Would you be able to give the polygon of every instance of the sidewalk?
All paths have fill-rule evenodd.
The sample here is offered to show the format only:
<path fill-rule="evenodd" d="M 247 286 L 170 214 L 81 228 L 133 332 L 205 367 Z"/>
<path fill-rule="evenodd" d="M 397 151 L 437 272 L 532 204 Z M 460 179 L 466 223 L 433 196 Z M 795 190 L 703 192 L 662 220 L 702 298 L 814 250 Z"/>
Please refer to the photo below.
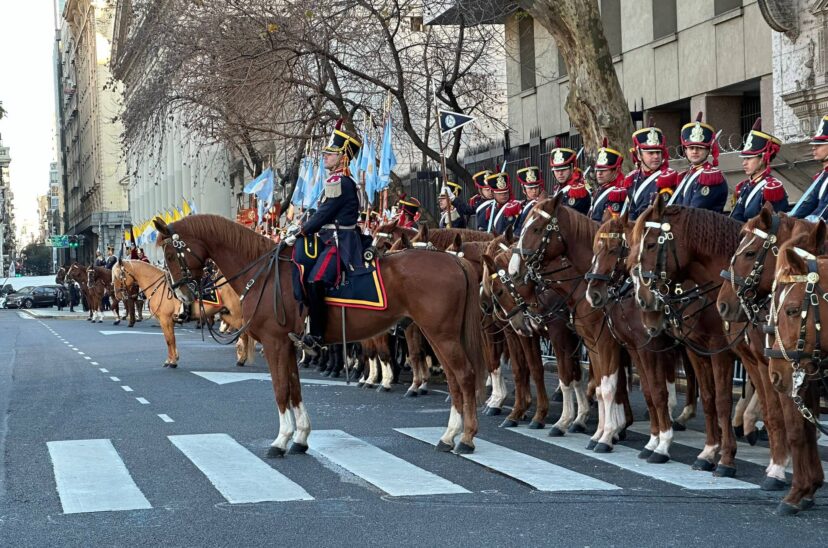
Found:
<path fill-rule="evenodd" d="M 25 313 L 36 319 L 64 319 L 85 320 L 88 316 L 88 312 L 84 312 L 79 306 L 74 313 L 66 309 L 59 311 L 54 307 L 50 308 L 17 309 L 20 312 Z"/>

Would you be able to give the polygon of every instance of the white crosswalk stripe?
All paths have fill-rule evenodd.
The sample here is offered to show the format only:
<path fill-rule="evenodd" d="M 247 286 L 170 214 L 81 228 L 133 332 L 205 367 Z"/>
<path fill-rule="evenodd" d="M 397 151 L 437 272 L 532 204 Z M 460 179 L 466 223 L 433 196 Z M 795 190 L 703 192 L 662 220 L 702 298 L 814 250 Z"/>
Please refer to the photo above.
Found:
<path fill-rule="evenodd" d="M 181 435 L 167 436 L 170 440 L 210 481 L 229 503 L 249 503 L 269 501 L 281 501 L 314 500 L 303 488 L 272 468 L 228 435 L 224 434 L 200 434 L 196 435 Z"/>
<path fill-rule="evenodd" d="M 312 454 L 319 455 L 358 476 L 392 496 L 406 496 L 469 493 L 466 489 L 346 433 L 340 430 L 312 431 L 308 441 Z"/>
<path fill-rule="evenodd" d="M 736 459 L 752 463 L 760 466 L 765 467 L 769 464 L 770 453 L 768 448 L 760 446 L 752 446 L 748 443 L 744 442 L 737 442 L 737 448 Z M 678 443 L 701 450 L 704 446 L 706 437 L 704 433 L 692 430 L 674 431 L 674 443 Z M 649 436 L 649 426 L 644 424 L 635 423 L 628 430 Z M 825 473 L 828 474 L 828 463 L 822 460 L 822 466 Z M 792 466 L 788 466 L 787 472 L 792 472 Z"/>
<path fill-rule="evenodd" d="M 730 478 L 718 478 L 707 472 L 694 471 L 687 465 L 673 461 L 663 464 L 650 464 L 637 457 L 639 451 L 622 445 L 616 445 L 611 453 L 596 453 L 585 448 L 589 440 L 587 435 L 567 435 L 563 437 L 548 437 L 548 431 L 542 430 L 533 430 L 523 427 L 507 429 L 517 434 L 524 435 L 555 446 L 560 447 L 632 472 L 646 476 L 691 490 L 750 489 L 757 489 L 758 485 Z"/>
<path fill-rule="evenodd" d="M 54 441 L 46 443 L 52 461 L 58 494 L 65 514 L 74 513 L 147 509 L 152 507 L 131 477 L 124 463 L 109 439 L 94 439 L 90 440 Z"/>
<path fill-rule="evenodd" d="M 567 469 L 529 455 L 476 438 L 474 453 L 461 455 L 465 459 L 485 466 L 542 491 L 574 491 L 617 490 L 621 487 Z M 423 428 L 397 428 L 398 432 L 436 446 L 445 428 L 437 427 L 427 427 Z"/>

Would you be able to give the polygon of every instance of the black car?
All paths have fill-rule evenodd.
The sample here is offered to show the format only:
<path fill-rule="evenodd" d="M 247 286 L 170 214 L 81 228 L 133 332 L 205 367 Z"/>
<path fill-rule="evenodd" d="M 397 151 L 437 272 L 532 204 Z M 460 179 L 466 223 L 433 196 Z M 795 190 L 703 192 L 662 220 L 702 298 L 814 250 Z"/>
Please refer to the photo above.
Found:
<path fill-rule="evenodd" d="M 47 285 L 43 286 L 33 287 L 29 286 L 22 288 L 14 293 L 8 295 L 6 302 L 6 308 L 22 308 L 45 307 L 50 307 L 57 304 L 58 290 L 63 291 L 60 285 Z"/>

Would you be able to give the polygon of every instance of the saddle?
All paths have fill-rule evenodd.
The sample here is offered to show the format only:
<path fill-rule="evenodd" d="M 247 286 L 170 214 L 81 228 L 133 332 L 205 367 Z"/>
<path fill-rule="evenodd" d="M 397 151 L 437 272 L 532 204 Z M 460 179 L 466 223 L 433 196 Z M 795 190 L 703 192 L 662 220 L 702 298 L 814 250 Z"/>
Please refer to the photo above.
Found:
<path fill-rule="evenodd" d="M 384 310 L 388 307 L 386 292 L 382 276 L 379 257 L 375 257 L 370 261 L 365 263 L 366 267 L 353 272 L 347 272 L 342 268 L 342 275 L 335 286 L 327 288 L 325 302 L 329 305 L 342 307 L 375 310 Z M 321 249 L 321 244 L 316 235 L 309 237 L 301 237 L 297 239 L 293 248 L 292 261 L 295 267 L 293 271 L 293 279 L 294 297 L 301 302 L 306 302 L 306 289 L 308 282 L 307 276 L 314 265 Z"/>

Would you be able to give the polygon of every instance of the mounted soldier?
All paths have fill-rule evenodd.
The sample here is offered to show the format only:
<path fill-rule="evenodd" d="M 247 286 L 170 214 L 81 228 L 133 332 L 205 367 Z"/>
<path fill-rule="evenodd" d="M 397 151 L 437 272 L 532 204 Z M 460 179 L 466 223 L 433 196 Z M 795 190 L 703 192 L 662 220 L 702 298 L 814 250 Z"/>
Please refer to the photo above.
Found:
<path fill-rule="evenodd" d="M 590 200 L 589 193 L 584 182 L 581 170 L 576 165 L 578 154 L 575 150 L 560 146 L 560 140 L 556 137 L 556 147 L 550 153 L 550 166 L 556 181 L 556 188 L 552 194 L 560 192 L 564 197 L 562 203 L 586 215 L 590 207 Z"/>
<path fill-rule="evenodd" d="M 650 118 L 649 126 L 634 132 L 632 138 L 634 146 L 633 151 L 633 157 L 638 167 L 626 176 L 625 183 L 627 190 L 627 199 L 625 210 L 629 212 L 629 220 L 634 220 L 649 207 L 656 195 L 661 194 L 671 195 L 678 183 L 677 172 L 669 167 L 668 154 L 665 138 L 662 131 L 654 126 L 654 122 Z"/>
<path fill-rule="evenodd" d="M 438 195 L 438 203 L 440 210 L 439 228 L 467 228 L 467 223 L 466 218 L 452 205 L 462 188 L 459 184 L 447 180 Z"/>
<path fill-rule="evenodd" d="M 106 260 L 104 265 L 107 269 L 111 270 L 117 262 L 117 258 L 114 254 L 114 248 L 111 246 L 107 246 L 107 255 Z"/>
<path fill-rule="evenodd" d="M 609 147 L 607 138 L 603 138 L 602 148 L 599 148 L 594 169 L 598 185 L 594 192 L 591 206 L 588 212 L 588 216 L 595 221 L 601 222 L 606 210 L 610 209 L 614 214 L 620 214 L 621 210 L 626 199 L 625 178 L 622 170 L 623 156 L 619 151 Z"/>
<path fill-rule="evenodd" d="M 771 202 L 776 212 L 786 212 L 789 206 L 786 190 L 780 181 L 770 175 L 771 171 L 770 163 L 776 155 L 780 148 L 781 142 L 778 138 L 761 131 L 761 118 L 758 118 L 747 137 L 740 155 L 743 168 L 749 178 L 737 184 L 734 196 L 735 202 L 731 217 L 741 222 L 745 222 L 749 219 L 759 214 L 765 202 Z"/>
<path fill-rule="evenodd" d="M 543 200 L 548 197 L 540 170 L 537 166 L 530 166 L 517 170 L 517 177 L 523 188 L 524 194 L 526 198 L 521 204 L 521 211 L 514 225 L 514 235 L 519 235 L 524 225 L 526 219 L 535 203 Z"/>
<path fill-rule="evenodd" d="M 343 277 L 362 267 L 362 242 L 357 226 L 360 208 L 356 182 L 351 177 L 348 168 L 349 163 L 357 154 L 362 144 L 360 140 L 342 130 L 339 121 L 331 136 L 330 142 L 323 150 L 324 166 L 331 174 L 325 181 L 324 192 L 316 212 L 300 227 L 291 227 L 285 239 L 286 245 L 293 245 L 299 235 L 312 240 L 316 235 L 320 248 L 316 260 L 306 279 L 305 294 L 309 309 L 310 329 L 301 340 L 291 332 L 291 339 L 312 355 L 320 352 L 326 327 L 327 313 L 325 302 L 326 288 L 341 283 Z"/>
<path fill-rule="evenodd" d="M 472 177 L 478 193 L 467 202 L 461 199 L 459 195 L 452 200 L 452 204 L 459 214 L 467 217 L 471 217 L 475 218 L 475 229 L 482 231 L 486 231 L 487 227 L 487 219 L 486 212 L 493 202 L 493 194 L 490 188 L 486 182 L 486 178 L 493 173 L 489 170 L 485 170 L 475 173 Z"/>
<path fill-rule="evenodd" d="M 420 216 L 420 211 L 421 203 L 417 198 L 404 196 L 399 199 L 397 206 L 398 214 L 398 226 L 405 228 L 410 228 L 417 229 Z"/>
<path fill-rule="evenodd" d="M 822 170 L 816 174 L 812 183 L 808 189 L 791 211 L 791 215 L 796 218 L 805 219 L 816 222 L 820 219 L 828 221 L 828 114 L 822 118 L 817 131 L 809 143 L 812 148 L 813 159 L 822 164 Z"/>
<path fill-rule="evenodd" d="M 728 195 L 728 188 L 726 179 L 718 167 L 718 160 L 719 150 L 715 128 L 708 124 L 702 122 L 703 113 L 699 112 L 695 121 L 684 125 L 681 130 L 680 139 L 685 155 L 690 165 L 686 171 L 681 175 L 679 184 L 668 202 L 668 205 L 681 205 L 687 207 L 694 207 L 722 213 L 726 204 Z M 708 156 L 712 156 L 712 162 L 708 161 Z"/>
<path fill-rule="evenodd" d="M 496 235 L 504 234 L 509 226 L 513 225 L 521 211 L 521 203 L 514 200 L 512 187 L 507 173 L 501 172 L 487 176 L 486 181 L 492 191 L 494 198 L 493 202 L 490 207 L 486 209 L 486 231 Z"/>

